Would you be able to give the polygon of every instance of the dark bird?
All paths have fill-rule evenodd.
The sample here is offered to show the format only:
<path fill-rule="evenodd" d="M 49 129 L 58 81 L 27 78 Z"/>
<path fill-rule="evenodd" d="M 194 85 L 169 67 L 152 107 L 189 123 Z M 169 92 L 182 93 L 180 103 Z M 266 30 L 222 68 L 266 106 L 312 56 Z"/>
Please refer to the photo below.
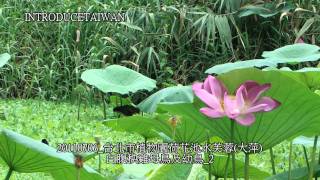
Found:
<path fill-rule="evenodd" d="M 118 106 L 113 109 L 114 112 L 120 113 L 124 115 L 125 116 L 131 116 L 140 112 L 141 111 L 137 108 L 131 105 L 125 105 L 121 106 Z"/>
<path fill-rule="evenodd" d="M 47 145 L 49 145 L 49 141 L 48 143 L 47 139 L 42 139 L 41 142 Z"/>

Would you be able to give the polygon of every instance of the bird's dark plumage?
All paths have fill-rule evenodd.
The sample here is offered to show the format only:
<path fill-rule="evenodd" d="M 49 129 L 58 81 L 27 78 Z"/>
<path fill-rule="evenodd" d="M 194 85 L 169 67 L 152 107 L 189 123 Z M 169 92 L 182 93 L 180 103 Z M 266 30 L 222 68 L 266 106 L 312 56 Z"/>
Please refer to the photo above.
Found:
<path fill-rule="evenodd" d="M 137 108 L 131 105 L 125 105 L 121 106 L 118 106 L 113 109 L 114 112 L 117 112 L 122 114 L 126 116 L 131 116 L 140 112 L 141 111 Z"/>
<path fill-rule="evenodd" d="M 49 141 L 48 143 L 47 139 L 42 139 L 41 142 L 47 145 L 49 145 Z"/>

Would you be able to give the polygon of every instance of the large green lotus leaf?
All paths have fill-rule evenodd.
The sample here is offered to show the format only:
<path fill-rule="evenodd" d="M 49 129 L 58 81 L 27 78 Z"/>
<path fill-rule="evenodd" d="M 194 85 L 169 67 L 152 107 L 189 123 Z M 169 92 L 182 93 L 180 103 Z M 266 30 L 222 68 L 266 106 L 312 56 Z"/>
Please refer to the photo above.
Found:
<path fill-rule="evenodd" d="M 264 150 L 268 149 L 289 138 L 293 138 L 302 135 L 307 135 L 319 134 L 320 120 L 320 96 L 317 95 L 309 90 L 306 86 L 286 75 L 276 71 L 263 71 L 255 69 L 244 69 L 240 70 L 237 70 L 224 74 L 218 77 L 228 88 L 232 92 L 242 83 L 248 80 L 253 80 L 262 83 L 271 83 L 272 87 L 263 95 L 272 97 L 280 102 L 282 104 L 278 108 L 270 112 L 256 113 L 256 121 L 249 127 L 236 124 L 234 133 L 235 133 L 234 142 L 238 144 L 242 142 L 247 143 L 255 142 L 261 144 Z M 220 137 L 225 141 L 230 141 L 230 129 L 231 123 L 228 118 L 211 119 L 206 117 L 199 112 L 199 108 L 206 106 L 196 98 L 193 104 L 189 103 L 169 105 L 162 105 L 168 113 L 180 116 L 187 116 L 195 122 L 210 130 L 211 132 Z"/>
<path fill-rule="evenodd" d="M 5 54 L 0 54 L 0 68 L 6 64 L 9 60 L 11 57 L 8 53 L 3 53 Z"/>
<path fill-rule="evenodd" d="M 185 142 L 190 143 L 201 143 L 208 140 L 208 138 L 212 137 L 214 133 L 209 131 L 204 127 L 199 124 L 195 121 L 194 121 L 193 117 L 188 116 L 188 114 L 179 114 L 170 113 L 171 112 L 166 110 L 166 104 L 159 104 L 159 109 L 165 110 L 169 113 L 165 114 L 158 114 L 157 119 L 167 124 L 171 131 L 164 131 L 164 129 L 162 129 L 156 130 L 164 133 L 176 142 L 183 143 Z M 175 134 L 173 137 L 173 129 L 170 123 L 172 119 L 173 116 L 177 120 L 177 124 L 175 128 Z"/>
<path fill-rule="evenodd" d="M 214 157 L 214 161 L 211 165 L 210 163 L 211 169 L 211 174 L 219 178 L 224 178 L 225 176 L 225 171 L 228 157 L 227 156 L 219 155 L 215 155 Z M 253 179 L 263 179 L 269 176 L 270 176 L 270 174 L 266 172 L 262 171 L 255 167 L 251 166 L 249 166 L 249 177 Z M 236 170 L 236 174 L 237 178 L 244 178 L 244 169 L 245 165 L 244 162 L 236 159 L 236 164 L 235 162 Z M 230 157 L 227 169 L 227 178 L 233 178 L 232 169 L 231 157 Z M 208 171 L 209 171 L 209 165 L 203 165 L 203 168 Z M 207 159 L 206 162 L 208 162 Z"/>
<path fill-rule="evenodd" d="M 311 61 L 315 61 L 320 59 L 320 51 L 319 53 L 320 48 L 319 46 L 303 43 L 296 43 L 298 44 L 289 45 L 282 47 L 272 51 L 267 51 L 263 52 L 262 57 L 263 57 L 277 63 L 291 63 L 300 62 Z"/>
<path fill-rule="evenodd" d="M 66 169 L 62 169 L 51 172 L 52 177 L 56 180 L 73 180 L 77 179 L 78 175 L 79 172 L 74 168 L 64 168 Z M 94 170 L 91 168 L 87 166 L 85 167 L 86 171 L 80 170 L 79 179 L 82 180 L 113 180 L 112 176 L 110 175 L 104 176 L 104 177 L 100 175 Z"/>
<path fill-rule="evenodd" d="M 293 144 L 306 146 L 307 147 L 313 147 L 314 145 L 314 139 L 316 138 L 312 137 L 312 138 L 310 137 L 300 136 L 298 137 L 293 140 Z M 320 147 L 320 139 L 318 139 L 317 143 L 317 147 Z"/>
<path fill-rule="evenodd" d="M 116 130 L 138 133 L 144 137 L 148 138 L 159 137 L 164 137 L 159 133 L 163 133 L 167 137 L 176 142 L 201 142 L 206 141 L 208 137 L 212 137 L 213 132 L 209 134 L 204 127 L 200 125 L 191 117 L 183 115 L 176 116 L 177 124 L 175 130 L 170 122 L 174 115 L 172 114 L 157 114 L 151 117 L 138 115 L 116 119 L 104 121 L 104 124 Z M 162 107 L 162 104 L 158 106 Z"/>
<path fill-rule="evenodd" d="M 74 164 L 74 155 L 71 153 L 58 153 L 56 149 L 38 141 L 36 141 L 30 138 L 6 129 L 2 129 L 0 133 L 0 156 L 5 162 L 9 167 L 14 169 L 14 171 L 24 173 L 43 172 L 47 172 L 52 174 L 55 179 L 62 179 L 57 175 L 63 172 L 66 174 L 63 179 L 68 180 L 72 180 L 76 179 L 77 175 L 77 169 Z M 104 179 L 101 175 L 89 167 L 85 165 L 80 170 L 80 176 L 82 180 L 89 179 L 94 179 L 95 180 Z"/>
<path fill-rule="evenodd" d="M 156 87 L 156 81 L 145 76 L 135 71 L 125 67 L 118 65 L 111 65 L 103 69 L 92 69 L 84 71 L 81 76 L 82 80 L 91 85 L 106 93 L 113 92 L 123 94 L 127 94 L 131 92 L 133 93 L 142 90 L 146 90 L 150 91 Z"/>
<path fill-rule="evenodd" d="M 303 84 L 311 90 L 313 91 L 317 89 L 320 89 L 320 68 L 304 68 L 294 71 L 287 67 L 284 67 L 280 69 L 275 68 L 271 68 L 265 69 L 263 70 L 270 71 L 278 71 L 281 73 L 286 75 Z"/>
<path fill-rule="evenodd" d="M 171 87 L 165 88 L 153 94 L 139 104 L 138 105 L 139 109 L 144 112 L 148 112 L 151 113 L 156 111 L 158 103 L 165 103 L 169 104 L 194 102 L 193 101 L 193 93 L 191 87 L 192 86 L 173 86 L 175 87 Z"/>
<path fill-rule="evenodd" d="M 313 91 L 317 89 L 320 89 L 320 72 L 318 71 L 311 71 L 311 69 L 307 71 L 301 71 L 303 70 L 298 71 L 286 72 L 281 72 L 300 82 Z M 320 68 L 316 68 L 319 69 L 320 69 Z"/>
<path fill-rule="evenodd" d="M 158 117 L 167 123 L 169 118 L 174 116 L 177 117 L 178 121 L 175 132 L 175 137 L 173 138 L 172 134 L 172 130 L 168 132 L 163 131 L 159 130 L 159 131 L 164 133 L 176 142 L 184 142 L 197 143 L 195 142 L 201 143 L 207 140 L 213 136 L 214 132 L 212 130 L 211 132 L 205 127 L 198 123 L 200 121 L 204 121 L 208 119 L 199 113 L 198 109 L 192 108 L 187 107 L 187 105 L 193 105 L 190 103 L 181 103 L 179 104 L 159 104 L 158 107 L 157 111 L 160 112 L 165 113 L 170 116 L 164 116 L 164 114 Z M 194 121 L 197 117 L 198 121 Z M 168 124 L 170 127 L 169 123 L 166 124 Z"/>
<path fill-rule="evenodd" d="M 80 153 L 80 156 L 84 158 L 82 159 L 85 161 L 87 161 L 93 158 L 99 154 L 96 152 L 83 152 L 85 153 Z"/>
<path fill-rule="evenodd" d="M 269 69 L 274 69 L 280 63 L 292 63 L 310 61 L 315 61 L 320 59 L 320 53 L 319 51 L 320 47 L 309 44 L 299 43 L 297 44 L 289 45 L 276 49 L 272 51 L 265 51 L 262 56 L 266 59 L 256 59 L 243 61 L 239 61 L 232 63 L 228 63 L 216 65 L 204 71 L 209 74 L 220 74 L 228 72 L 233 70 L 254 67 L 265 67 L 265 66 Z"/>
<path fill-rule="evenodd" d="M 277 63 L 264 59 L 253 59 L 255 60 L 237 61 L 233 63 L 228 63 L 216 65 L 212 67 L 205 71 L 205 73 L 212 74 L 220 74 L 228 72 L 234 70 L 238 69 L 242 69 L 252 67 L 263 67 L 267 66 L 268 67 L 276 67 L 277 65 Z"/>
<path fill-rule="evenodd" d="M 123 164 L 122 166 L 124 170 L 122 174 L 118 177 L 117 176 L 117 180 L 128 180 L 126 179 L 137 180 L 146 179 L 146 175 L 151 171 L 156 168 L 160 166 L 161 165 L 155 164 L 151 164 L 151 163 L 149 164 Z"/>
<path fill-rule="evenodd" d="M 150 180 L 168 179 L 173 180 L 177 180 L 188 179 L 192 169 L 192 164 L 165 164 L 156 169 L 149 175 L 147 179 Z"/>
<path fill-rule="evenodd" d="M 135 116 L 121 117 L 123 118 L 114 119 L 110 119 L 103 122 L 106 126 L 110 127 L 115 130 L 120 131 L 125 131 L 133 133 L 137 133 L 144 137 L 148 139 L 153 138 L 158 136 L 156 129 L 162 129 L 162 130 L 167 132 L 171 132 L 170 128 L 166 122 L 160 121 L 157 119 L 153 117 L 144 116 L 138 115 L 133 115 Z"/>
<path fill-rule="evenodd" d="M 306 167 L 300 167 L 302 168 L 293 169 L 291 172 L 291 180 L 307 180 L 309 175 L 308 168 Z M 286 171 L 285 172 L 277 174 L 278 175 L 271 176 L 265 179 L 268 180 L 288 180 L 289 173 L 290 172 Z M 320 177 L 320 165 L 314 165 L 314 177 Z"/>
<path fill-rule="evenodd" d="M 303 68 L 295 71 L 300 72 L 319 72 L 320 70 L 320 68 L 316 67 L 307 67 Z"/>

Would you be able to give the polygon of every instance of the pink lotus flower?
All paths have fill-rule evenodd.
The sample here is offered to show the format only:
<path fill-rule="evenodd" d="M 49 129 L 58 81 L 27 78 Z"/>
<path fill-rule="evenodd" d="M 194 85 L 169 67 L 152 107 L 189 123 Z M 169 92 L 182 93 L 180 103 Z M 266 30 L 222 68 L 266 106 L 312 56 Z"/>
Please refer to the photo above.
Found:
<path fill-rule="evenodd" d="M 247 81 L 240 85 L 240 86 L 236 91 L 236 96 L 228 95 L 227 91 L 224 85 L 218 80 L 214 77 L 209 75 L 206 80 L 202 83 L 194 83 L 192 87 L 195 95 L 199 97 L 208 107 L 201 108 L 200 111 L 205 115 L 209 117 L 216 118 L 226 116 L 242 125 L 249 126 L 255 121 L 255 117 L 253 113 L 258 112 L 265 112 L 270 111 L 278 107 L 280 104 L 279 102 L 269 97 L 260 97 L 262 93 L 268 90 L 271 86 L 271 84 L 266 84 L 260 85 L 253 81 Z"/>
<path fill-rule="evenodd" d="M 201 100 L 205 103 L 208 107 L 201 108 L 200 111 L 201 112 L 207 116 L 214 118 L 217 118 L 225 116 L 226 114 L 224 110 L 224 104 L 223 102 L 224 96 L 227 91 L 225 87 L 219 80 L 214 77 L 210 75 L 209 75 L 204 82 L 205 83 L 199 83 L 199 82 L 192 84 L 192 88 L 194 92 L 199 98 Z"/>

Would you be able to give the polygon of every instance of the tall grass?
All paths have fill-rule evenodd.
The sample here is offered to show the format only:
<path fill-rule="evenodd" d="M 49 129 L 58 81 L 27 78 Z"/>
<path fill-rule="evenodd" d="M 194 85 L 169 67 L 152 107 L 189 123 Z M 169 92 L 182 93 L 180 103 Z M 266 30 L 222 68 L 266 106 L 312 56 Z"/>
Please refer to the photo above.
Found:
<path fill-rule="evenodd" d="M 280 47 L 294 42 L 304 24 L 311 18 L 314 18 L 314 23 L 301 35 L 307 43 L 319 43 L 319 1 L 286 1 L 293 6 L 286 14 L 282 1 L 264 4 L 259 1 L 240 0 L 194 1 L 174 1 L 168 0 L 140 1 L 136 0 L 124 1 L 93 1 L 75 2 L 67 0 L 50 0 L 33 3 L 23 0 L 10 0 L 0 4 L 0 52 L 9 52 L 12 56 L 11 62 L 0 71 L 0 94 L 4 97 L 30 98 L 37 97 L 48 99 L 63 99 L 72 97 L 73 91 L 81 81 L 79 78 L 82 71 L 91 68 L 102 68 L 109 64 L 122 64 L 158 80 L 160 87 L 178 83 L 187 84 L 204 76 L 204 70 L 216 64 L 245 59 L 258 58 L 263 51 Z M 123 11 L 127 13 L 127 21 L 119 23 L 95 22 L 59 22 L 55 23 L 41 22 L 23 22 L 23 12 L 90 12 Z M 259 16 L 260 10 L 254 15 L 240 17 L 239 13 L 244 12 L 249 5 L 256 6 L 261 6 L 269 11 L 282 11 L 267 18 Z M 80 41 L 76 42 L 76 30 L 80 30 Z"/>

